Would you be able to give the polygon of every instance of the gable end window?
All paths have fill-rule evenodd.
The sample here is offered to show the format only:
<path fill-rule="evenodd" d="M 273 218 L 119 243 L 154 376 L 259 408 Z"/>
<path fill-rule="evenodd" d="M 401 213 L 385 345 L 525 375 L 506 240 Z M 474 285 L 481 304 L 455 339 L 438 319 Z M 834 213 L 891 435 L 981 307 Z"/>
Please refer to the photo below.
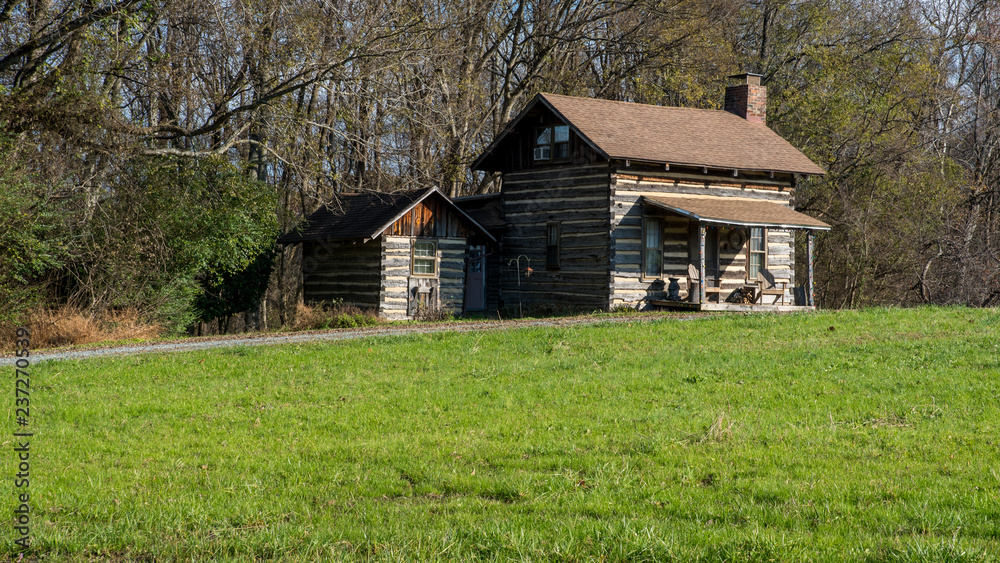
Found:
<path fill-rule="evenodd" d="M 559 223 L 547 223 L 547 229 L 546 252 L 546 266 L 550 269 L 558 269 L 560 266 L 560 245 L 561 229 Z"/>
<path fill-rule="evenodd" d="M 411 271 L 412 275 L 425 276 L 432 276 L 436 274 L 436 242 L 432 241 L 418 241 L 413 241 L 411 263 Z"/>
<path fill-rule="evenodd" d="M 662 232 L 663 232 L 661 220 L 657 218 L 646 218 L 643 222 L 643 277 L 648 278 L 658 278 L 662 277 L 663 242 Z"/>
<path fill-rule="evenodd" d="M 564 160 L 569 158 L 569 127 L 565 125 L 557 126 L 541 127 L 536 130 L 534 153 L 534 161 Z"/>

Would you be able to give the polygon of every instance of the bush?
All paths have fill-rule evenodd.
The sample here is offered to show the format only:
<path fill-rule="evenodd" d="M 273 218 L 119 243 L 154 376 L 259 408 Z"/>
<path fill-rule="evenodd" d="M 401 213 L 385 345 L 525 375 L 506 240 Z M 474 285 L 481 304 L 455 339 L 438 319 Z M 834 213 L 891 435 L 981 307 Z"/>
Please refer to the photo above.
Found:
<path fill-rule="evenodd" d="M 354 328 L 380 325 L 382 321 L 373 309 L 363 309 L 353 305 L 347 305 L 339 302 L 321 302 L 311 306 L 299 304 L 297 311 L 296 319 L 292 327 L 296 330 L 307 330 L 341 328 Z"/>
<path fill-rule="evenodd" d="M 50 196 L 49 190 L 26 169 L 20 156 L 6 137 L 0 136 L 0 304 L 0 324 L 12 324 L 25 323 L 30 310 L 43 300 L 43 284 L 39 281 L 49 269 L 61 266 L 66 255 L 65 238 L 59 231 L 64 211 Z"/>
<path fill-rule="evenodd" d="M 450 321 L 455 319 L 454 315 L 440 308 L 420 308 L 414 316 L 414 320 L 437 322 Z"/>
<path fill-rule="evenodd" d="M 275 194 L 269 186 L 251 179 L 230 162 L 220 158 L 190 160 L 166 157 L 144 158 L 129 161 L 108 189 L 111 195 L 97 202 L 99 210 L 84 228 L 83 243 L 69 267 L 74 286 L 68 289 L 72 299 L 98 312 L 108 308 L 136 307 L 173 333 L 184 331 L 197 318 L 229 315 L 248 301 L 259 301 L 261 278 L 265 286 L 272 261 L 271 249 L 278 232 Z M 197 299 L 207 291 L 206 299 Z"/>

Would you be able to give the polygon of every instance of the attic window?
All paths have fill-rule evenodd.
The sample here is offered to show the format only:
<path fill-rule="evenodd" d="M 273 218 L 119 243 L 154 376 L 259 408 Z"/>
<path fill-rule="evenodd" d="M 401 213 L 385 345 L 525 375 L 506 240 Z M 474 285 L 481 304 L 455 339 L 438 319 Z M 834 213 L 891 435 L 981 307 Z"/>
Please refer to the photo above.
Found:
<path fill-rule="evenodd" d="M 536 133 L 536 138 L 534 150 L 534 161 L 561 160 L 569 158 L 569 127 L 565 125 L 538 128 Z"/>

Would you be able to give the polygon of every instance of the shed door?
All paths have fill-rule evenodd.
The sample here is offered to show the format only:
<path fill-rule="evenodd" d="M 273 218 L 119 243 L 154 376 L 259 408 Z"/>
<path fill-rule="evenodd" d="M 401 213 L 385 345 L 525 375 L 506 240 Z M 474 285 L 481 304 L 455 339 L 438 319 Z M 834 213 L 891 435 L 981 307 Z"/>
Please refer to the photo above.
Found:
<path fill-rule="evenodd" d="M 465 307 L 466 311 L 480 311 L 485 309 L 485 246 L 470 246 L 469 253 L 465 294 Z"/>

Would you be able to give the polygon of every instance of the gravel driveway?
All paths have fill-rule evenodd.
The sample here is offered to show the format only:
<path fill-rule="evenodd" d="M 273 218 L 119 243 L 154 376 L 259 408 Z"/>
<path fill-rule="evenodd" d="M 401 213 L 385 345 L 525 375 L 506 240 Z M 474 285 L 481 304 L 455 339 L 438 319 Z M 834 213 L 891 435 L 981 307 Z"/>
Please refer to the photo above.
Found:
<path fill-rule="evenodd" d="M 489 330 L 502 330 L 531 327 L 555 327 L 585 325 L 614 322 L 646 322 L 663 319 L 688 320 L 706 315 L 677 314 L 665 313 L 614 317 L 576 317 L 536 320 L 491 321 L 450 323 L 430 323 L 406 326 L 380 326 L 355 329 L 341 329 L 292 333 L 275 333 L 240 336 L 226 336 L 188 339 L 166 342 L 120 346 L 46 350 L 32 351 L 30 359 L 32 364 L 47 360 L 86 359 L 109 356 L 175 352 L 239 346 L 256 346 L 319 341 L 331 341 L 362 338 L 446 332 L 465 332 Z M 14 366 L 16 359 L 8 351 L 0 360 L 0 366 Z"/>

